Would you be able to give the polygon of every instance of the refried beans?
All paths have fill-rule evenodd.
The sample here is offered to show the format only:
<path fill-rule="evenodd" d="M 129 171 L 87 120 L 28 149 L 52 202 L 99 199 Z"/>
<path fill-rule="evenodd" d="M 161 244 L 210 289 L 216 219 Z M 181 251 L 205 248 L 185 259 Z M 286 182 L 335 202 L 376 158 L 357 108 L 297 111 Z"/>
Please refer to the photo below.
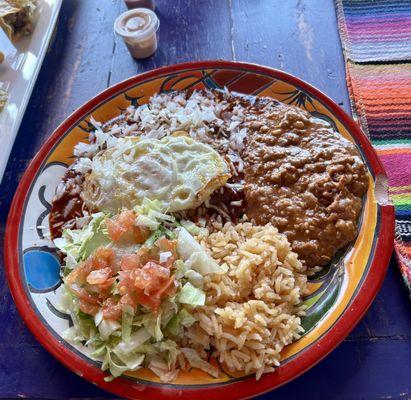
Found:
<path fill-rule="evenodd" d="M 344 247 L 356 237 L 357 222 L 362 206 L 362 197 L 368 188 L 368 177 L 366 168 L 354 144 L 344 138 L 331 127 L 327 122 L 313 117 L 308 113 L 296 107 L 273 102 L 261 112 L 259 108 L 250 111 L 254 118 L 249 124 L 248 142 L 243 155 L 245 163 L 245 181 L 244 190 L 247 203 L 246 214 L 258 224 L 265 224 L 271 222 L 288 237 L 293 249 L 305 263 L 307 267 L 322 266 L 330 262 L 336 251 Z"/>

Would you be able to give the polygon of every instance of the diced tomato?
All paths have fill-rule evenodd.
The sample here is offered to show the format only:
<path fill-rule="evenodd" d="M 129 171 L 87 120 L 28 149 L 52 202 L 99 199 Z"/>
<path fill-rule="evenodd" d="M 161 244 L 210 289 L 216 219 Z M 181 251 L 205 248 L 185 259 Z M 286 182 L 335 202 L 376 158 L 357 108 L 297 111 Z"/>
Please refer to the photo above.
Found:
<path fill-rule="evenodd" d="M 110 294 L 110 290 L 116 279 L 115 276 L 116 272 L 113 266 L 115 258 L 115 252 L 111 249 L 101 247 L 96 250 L 93 255 L 88 258 L 85 262 L 78 264 L 70 274 L 66 277 L 65 282 L 69 290 L 74 293 L 79 300 L 79 306 L 82 311 L 93 316 L 98 310 L 99 301 L 106 299 Z"/>
<path fill-rule="evenodd" d="M 112 266 L 114 262 L 115 258 L 115 253 L 113 249 L 109 248 L 99 247 L 94 253 L 91 258 L 91 262 L 93 269 L 94 270 L 107 268 Z"/>
<path fill-rule="evenodd" d="M 140 304 L 156 313 L 157 313 L 161 303 L 161 299 L 160 295 L 156 294 L 151 295 L 147 295 L 142 292 L 141 292 L 137 294 L 138 303 Z"/>
<path fill-rule="evenodd" d="M 140 256 L 137 254 L 129 254 L 131 255 L 126 255 L 121 258 L 120 263 L 120 269 L 123 271 L 127 271 L 132 270 L 141 266 L 140 261 Z"/>
<path fill-rule="evenodd" d="M 122 296 L 120 301 L 122 304 L 126 304 L 131 306 L 134 308 L 137 306 L 138 302 L 137 295 L 132 293 L 127 293 Z"/>
<path fill-rule="evenodd" d="M 102 307 L 103 317 L 106 319 L 118 320 L 120 318 L 122 311 L 121 307 L 114 299 L 110 298 L 108 298 L 103 302 Z"/>
<path fill-rule="evenodd" d="M 134 211 L 126 210 L 110 219 L 106 222 L 109 235 L 111 239 L 115 242 L 119 241 L 124 234 L 132 231 L 134 226 L 136 215 Z"/>
<path fill-rule="evenodd" d="M 119 320 L 121 316 L 121 306 L 125 304 L 134 308 L 139 304 L 150 309 L 154 312 L 158 312 L 161 302 L 163 298 L 176 292 L 176 284 L 174 276 L 171 276 L 171 268 L 177 256 L 176 251 L 176 241 L 165 238 L 160 238 L 151 249 L 146 246 L 141 247 L 137 253 L 122 256 L 119 265 L 115 264 L 116 254 L 112 248 L 98 248 L 85 262 L 78 264 L 66 279 L 66 283 L 69 288 L 78 298 L 83 312 L 94 316 L 102 303 L 103 318 Z M 135 213 L 131 211 L 125 211 L 109 221 L 107 226 L 112 240 L 119 240 L 124 233 L 131 232 L 135 235 L 135 240 L 144 242 L 150 233 L 148 229 L 134 226 Z M 118 285 L 119 300 L 111 294 L 111 289 L 116 280 L 120 281 Z M 170 253 L 160 264 L 159 253 Z"/>
<path fill-rule="evenodd" d="M 120 295 L 123 296 L 125 295 L 133 292 L 135 288 L 134 289 L 133 281 L 130 275 L 131 275 L 131 271 L 119 271 L 119 279 L 118 290 Z"/>
<path fill-rule="evenodd" d="M 175 291 L 177 287 L 176 288 L 174 276 L 171 276 L 166 282 L 163 286 L 157 293 L 158 293 L 160 297 L 163 297 L 163 295 L 170 295 L 174 294 Z"/>
<path fill-rule="evenodd" d="M 80 300 L 79 303 L 79 308 L 83 313 L 94 316 L 99 310 L 99 306 L 97 305 L 91 304 L 83 300 Z"/>
<path fill-rule="evenodd" d="M 81 272 L 81 264 L 78 264 L 67 276 L 65 279 L 65 283 L 70 286 L 70 285 L 78 281 L 80 270 Z"/>
<path fill-rule="evenodd" d="M 134 226 L 133 230 L 134 238 L 137 244 L 142 244 L 148 239 L 151 234 L 151 230 L 149 228 L 141 226 Z"/>
<path fill-rule="evenodd" d="M 91 260 L 86 260 L 86 261 L 78 264 L 70 273 L 66 278 L 66 283 L 69 285 L 73 283 L 77 283 L 81 284 L 85 283 L 86 278 L 88 275 L 93 269 L 92 265 Z"/>
<path fill-rule="evenodd" d="M 145 265 L 148 262 L 154 259 L 156 259 L 156 254 L 153 253 L 153 249 L 148 248 L 147 246 L 144 246 L 139 249 L 138 253 L 137 253 L 140 258 L 140 262 L 141 266 Z"/>
<path fill-rule="evenodd" d="M 92 285 L 98 285 L 103 284 L 110 278 L 112 274 L 112 269 L 109 267 L 108 267 L 96 270 L 90 272 L 86 279 L 87 283 L 91 284 Z"/>
<path fill-rule="evenodd" d="M 93 266 L 93 259 L 94 258 L 90 257 L 88 259 L 78 266 L 77 267 L 76 269 L 78 270 L 78 277 L 80 281 L 84 282 L 86 278 L 91 271 L 95 269 L 95 266 Z"/>
<path fill-rule="evenodd" d="M 107 279 L 104 283 L 97 285 L 100 290 L 100 293 L 102 297 L 106 297 L 107 293 L 105 292 L 109 291 L 116 280 L 116 277 L 112 277 L 112 278 Z"/>
<path fill-rule="evenodd" d="M 119 292 L 122 297 L 121 304 L 129 304 L 135 307 L 137 303 L 151 309 L 152 311 L 157 312 L 162 298 L 175 292 L 176 288 L 174 277 L 170 277 L 170 269 L 163 266 L 153 260 L 149 261 L 142 267 L 141 264 L 140 252 L 135 255 L 124 256 L 121 261 L 121 270 L 119 273 Z"/>
<path fill-rule="evenodd" d="M 176 254 L 176 249 L 177 241 L 175 240 L 170 240 L 165 237 L 161 237 L 163 238 L 158 239 L 156 243 L 155 243 L 157 247 L 158 247 L 160 252 L 165 252 L 169 251 L 173 253 L 174 257 Z"/>
<path fill-rule="evenodd" d="M 137 289 L 143 290 L 146 295 L 149 295 L 150 293 L 158 291 L 159 288 L 163 286 L 165 281 L 169 278 L 170 274 L 169 270 L 153 261 L 150 261 L 140 269 L 134 271 L 134 284 Z"/>
<path fill-rule="evenodd" d="M 98 305 L 99 302 L 97 298 L 93 296 L 89 293 L 83 288 L 80 287 L 75 283 L 71 285 L 70 284 L 69 288 L 79 299 L 91 304 Z"/>

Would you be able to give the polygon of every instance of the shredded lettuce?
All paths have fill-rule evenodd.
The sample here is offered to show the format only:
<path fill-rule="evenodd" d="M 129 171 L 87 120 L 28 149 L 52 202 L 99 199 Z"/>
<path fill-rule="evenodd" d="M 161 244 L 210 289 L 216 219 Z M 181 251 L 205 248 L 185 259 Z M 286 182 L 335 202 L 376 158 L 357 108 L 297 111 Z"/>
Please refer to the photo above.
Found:
<path fill-rule="evenodd" d="M 227 269 L 219 265 L 203 250 L 202 252 L 193 252 L 190 256 L 185 262 L 188 269 L 192 269 L 204 276 L 214 273 L 217 274 L 221 274 L 227 272 Z"/>
<path fill-rule="evenodd" d="M 162 328 L 166 326 L 172 317 L 178 313 L 178 305 L 177 305 L 175 297 L 164 300 L 161 305 L 161 326 Z"/>
<path fill-rule="evenodd" d="M 165 334 L 168 336 L 176 337 L 180 335 L 181 331 L 181 327 L 180 320 L 178 314 L 172 317 L 166 326 L 164 330 Z"/>
<path fill-rule="evenodd" d="M 180 324 L 184 327 L 189 327 L 195 323 L 196 321 L 196 320 L 187 310 L 183 308 L 179 313 L 178 316 L 179 316 Z"/>
<path fill-rule="evenodd" d="M 185 274 L 188 269 L 187 268 L 186 264 L 181 260 L 177 260 L 174 262 L 175 272 L 175 277 L 178 281 L 179 280 L 184 277 Z"/>
<path fill-rule="evenodd" d="M 191 283 L 187 282 L 182 288 L 180 292 L 178 297 L 178 301 L 183 304 L 188 304 L 194 306 L 203 306 L 205 303 L 205 293 L 201 290 L 193 286 Z"/>
<path fill-rule="evenodd" d="M 93 317 L 82 312 L 77 308 L 71 313 L 71 317 L 74 325 L 77 329 L 78 335 L 85 338 L 92 338 L 99 332 L 95 325 Z"/>
<path fill-rule="evenodd" d="M 160 354 L 165 354 L 166 361 L 169 369 L 170 368 L 176 363 L 179 352 L 176 342 L 173 341 L 169 339 L 166 340 L 161 342 L 160 342 L 159 346 Z"/>
<path fill-rule="evenodd" d="M 83 341 L 83 337 L 82 336 L 78 334 L 78 331 L 76 327 L 72 326 L 63 331 L 62 335 L 63 339 L 69 342 L 76 343 L 74 344 L 79 344 Z"/>
<path fill-rule="evenodd" d="M 160 237 L 164 236 L 164 228 L 162 227 L 160 227 L 154 231 L 146 241 L 145 244 L 147 246 L 150 248 L 154 246 L 154 244 Z"/>
<path fill-rule="evenodd" d="M 177 344 L 172 340 L 168 339 L 155 343 L 148 343 L 151 336 L 149 332 L 142 328 L 134 334 L 131 341 L 133 343 L 121 342 L 113 349 L 112 353 L 107 360 L 107 364 L 110 369 L 114 367 L 114 372 L 120 372 L 120 374 L 124 372 L 122 370 L 123 366 L 117 362 L 113 364 L 113 358 L 117 358 L 119 360 L 131 371 L 139 368 L 144 361 L 149 363 L 154 360 L 163 361 L 166 363 L 166 373 L 175 365 L 179 351 Z"/>
<path fill-rule="evenodd" d="M 183 226 L 179 230 L 178 237 L 177 250 L 179 254 L 183 260 L 188 260 L 192 253 L 200 253 L 206 251 L 202 247 L 187 230 Z"/>
<path fill-rule="evenodd" d="M 150 313 L 146 314 L 143 318 L 143 325 L 151 335 L 151 336 L 155 338 L 156 341 L 161 341 L 163 338 L 163 334 L 161 328 L 161 310 L 158 314 Z"/>
<path fill-rule="evenodd" d="M 194 324 L 197 320 L 190 312 L 193 307 L 205 305 L 206 297 L 203 288 L 205 276 L 212 273 L 223 273 L 226 269 L 214 261 L 192 235 L 201 234 L 201 228 L 189 222 L 177 223 L 174 217 L 167 214 L 159 202 L 145 199 L 142 205 L 134 208 L 137 214 L 136 224 L 147 227 L 153 232 L 144 245 L 150 247 L 160 238 L 165 236 L 170 239 L 177 239 L 177 253 L 179 259 L 174 262 L 173 274 L 178 283 L 178 289 L 176 294 L 163 300 L 157 313 L 151 312 L 144 306 L 133 307 L 122 304 L 122 312 L 120 321 L 105 319 L 101 309 L 94 317 L 81 312 L 78 305 L 79 299 L 69 291 L 65 293 L 62 308 L 70 313 L 74 326 L 64 331 L 64 338 L 78 345 L 90 346 L 92 357 L 102 362 L 102 369 L 111 373 L 105 380 L 111 380 L 127 371 L 133 371 L 144 366 L 150 368 L 156 373 L 162 373 L 161 380 L 171 379 L 177 375 L 176 362 L 181 351 L 175 340 L 183 334 L 184 329 Z M 105 221 L 108 216 L 103 213 L 92 214 L 90 223 L 80 230 L 64 230 L 62 237 L 55 240 L 55 244 L 66 256 L 66 264 L 69 271 L 79 263 L 91 255 L 98 247 L 110 245 L 119 257 L 128 254 L 132 254 L 139 248 L 129 243 L 111 243 L 107 230 Z M 192 366 L 205 370 L 210 369 L 210 364 L 186 351 L 183 353 Z M 166 262 L 173 253 L 165 251 L 158 253 L 160 262 Z M 117 301 L 119 297 L 118 286 L 114 284 L 110 293 Z"/>
<path fill-rule="evenodd" d="M 103 361 L 101 369 L 104 370 L 110 370 L 111 376 L 104 379 L 107 381 L 109 381 L 116 377 L 120 376 L 122 374 L 127 371 L 134 371 L 140 368 L 144 360 L 144 355 L 140 354 L 131 355 L 125 356 L 122 360 L 113 352 L 107 350 Z"/>
<path fill-rule="evenodd" d="M 187 269 L 191 269 L 199 273 L 204 276 L 213 273 L 222 273 L 227 272 L 225 268 L 219 265 L 209 256 L 205 250 L 185 228 L 181 227 L 178 234 L 177 251 L 183 260 L 185 260 Z"/>
<path fill-rule="evenodd" d="M 152 336 L 150 332 L 144 328 L 141 328 L 134 333 L 126 340 L 121 340 L 114 349 L 114 351 L 119 357 L 123 357 L 123 356 L 136 350 L 143 344 L 149 340 Z"/>
<path fill-rule="evenodd" d="M 94 317 L 94 322 L 97 327 L 98 327 L 101 322 L 102 322 L 103 318 L 103 313 L 101 309 L 100 309 Z"/>
<path fill-rule="evenodd" d="M 104 380 L 108 381 L 111 380 L 127 371 L 134 371 L 140 368 L 144 364 L 145 355 L 135 350 L 151 338 L 151 334 L 143 328 L 141 328 L 128 338 L 128 340 L 121 340 L 117 343 L 105 343 L 94 351 L 92 355 L 102 358 L 102 370 L 109 370 L 111 375 Z"/>
<path fill-rule="evenodd" d="M 200 369 L 208 373 L 214 377 L 218 377 L 218 369 L 206 361 L 202 359 L 194 349 L 188 348 L 181 348 L 181 350 L 185 357 L 192 367 Z"/>
<path fill-rule="evenodd" d="M 175 239 L 176 237 L 175 233 L 171 230 L 161 225 L 152 233 L 150 237 L 146 240 L 145 245 L 149 247 L 153 247 L 156 241 L 160 238 L 164 236 L 168 237 L 170 239 Z"/>
<path fill-rule="evenodd" d="M 97 339 L 93 338 L 87 342 L 87 345 L 94 345 L 95 350 L 91 353 L 92 357 L 100 359 L 104 358 L 105 355 L 108 350 L 107 343 L 103 342 L 98 338 Z"/>
<path fill-rule="evenodd" d="M 151 248 L 157 240 L 162 236 L 166 236 L 173 240 L 176 236 L 172 229 L 180 225 L 173 216 L 166 214 L 163 205 L 157 200 L 150 200 L 146 198 L 142 201 L 142 205 L 134 207 L 137 217 L 135 222 L 137 226 L 141 226 L 148 227 L 153 232 L 144 244 Z"/>
<path fill-rule="evenodd" d="M 147 227 L 154 231 L 164 222 L 173 223 L 175 222 L 175 217 L 164 213 L 164 208 L 161 203 L 157 200 L 151 200 L 144 198 L 142 205 L 134 207 L 134 211 L 137 213 L 136 225 L 146 226 Z"/>
<path fill-rule="evenodd" d="M 177 376 L 178 374 L 178 369 L 174 368 L 169 369 L 167 362 L 158 357 L 153 358 L 148 365 L 148 368 L 158 376 L 162 382 L 170 382 L 174 380 Z"/>
<path fill-rule="evenodd" d="M 160 221 L 159 223 L 157 220 L 146 215 L 141 214 L 137 216 L 136 221 L 136 225 L 139 226 L 143 226 L 147 227 L 151 230 L 154 231 L 158 229 L 160 225 Z"/>
<path fill-rule="evenodd" d="M 158 346 L 157 348 L 156 343 L 152 343 L 146 342 L 138 347 L 135 351 L 142 354 L 145 354 L 147 360 L 156 355 L 158 351 Z"/>
<path fill-rule="evenodd" d="M 100 334 L 100 338 L 103 340 L 108 340 L 110 336 L 116 332 L 117 332 L 121 335 L 122 334 L 118 331 L 121 327 L 121 325 L 116 321 L 108 319 L 102 319 L 102 320 L 98 326 L 98 329 Z"/>
<path fill-rule="evenodd" d="M 127 341 L 129 340 L 131 335 L 133 322 L 134 314 L 129 312 L 125 309 L 123 309 L 122 316 L 122 325 L 121 330 L 122 336 L 122 340 Z"/>
<path fill-rule="evenodd" d="M 67 255 L 66 260 L 66 268 L 70 269 L 74 268 L 77 263 L 84 260 L 92 254 L 98 247 L 107 245 L 110 243 L 110 239 L 104 223 L 106 217 L 104 213 L 97 213 L 92 214 L 90 223 L 81 229 L 77 230 L 68 229 L 64 230 L 61 238 L 54 239 L 54 243 L 63 253 Z"/>
<path fill-rule="evenodd" d="M 147 198 L 144 198 L 142 204 L 135 207 L 134 206 L 134 210 L 139 216 L 140 214 L 147 215 L 152 211 L 156 211 L 161 212 L 165 211 L 161 202 L 157 199 L 151 200 Z"/>
<path fill-rule="evenodd" d="M 207 228 L 203 228 L 198 226 L 193 222 L 188 220 L 181 220 L 180 222 L 181 226 L 185 228 L 190 234 L 196 236 L 201 234 L 205 234 L 208 232 Z"/>
<path fill-rule="evenodd" d="M 191 284 L 196 287 L 201 288 L 203 287 L 204 281 L 204 277 L 198 272 L 191 269 L 189 269 L 184 273 L 184 277 L 186 277 Z"/>
<path fill-rule="evenodd" d="M 168 323 L 164 330 L 168 336 L 176 337 L 180 336 L 183 327 L 189 327 L 194 324 L 196 320 L 186 309 L 182 308 L 179 313 L 173 316 Z"/>

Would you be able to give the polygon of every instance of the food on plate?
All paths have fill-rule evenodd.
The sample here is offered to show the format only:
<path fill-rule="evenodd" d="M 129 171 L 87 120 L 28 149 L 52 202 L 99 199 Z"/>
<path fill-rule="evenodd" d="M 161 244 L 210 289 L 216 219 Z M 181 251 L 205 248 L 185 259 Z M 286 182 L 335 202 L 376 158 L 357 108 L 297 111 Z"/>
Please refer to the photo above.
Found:
<path fill-rule="evenodd" d="M 90 163 L 91 172 L 86 175 L 81 196 L 86 206 L 90 209 L 116 213 L 124 207 L 131 208 L 142 203 L 145 198 L 157 199 L 168 212 L 173 212 L 197 207 L 207 199 L 213 191 L 222 187 L 230 176 L 228 166 L 222 157 L 210 146 L 186 136 L 169 136 L 161 139 L 128 137 L 119 139 L 111 148 L 103 151 L 94 156 Z"/>
<path fill-rule="evenodd" d="M 325 122 L 312 117 L 301 109 L 279 105 L 264 108 L 263 114 L 267 118 L 261 119 L 261 113 L 252 124 L 248 138 L 248 144 L 244 153 L 245 169 L 244 190 L 248 205 L 246 214 L 260 225 L 269 221 L 288 237 L 293 249 L 308 266 L 323 266 L 330 262 L 336 251 L 344 247 L 355 238 L 357 230 L 357 222 L 362 206 L 362 198 L 368 188 L 368 177 L 366 169 L 354 144 L 345 139 Z"/>
<path fill-rule="evenodd" d="M 204 290 L 206 294 L 206 305 L 194 308 L 194 317 L 197 322 L 188 327 L 183 340 L 188 346 L 193 347 L 201 354 L 205 353 L 204 349 L 210 348 L 214 349 L 214 355 L 230 372 L 243 371 L 247 374 L 256 373 L 257 380 L 263 373 L 273 371 L 280 363 L 280 353 L 284 347 L 300 337 L 303 331 L 300 317 L 304 315 L 304 306 L 301 306 L 302 297 L 306 292 L 306 269 L 292 250 L 286 237 L 270 224 L 259 226 L 246 221 L 236 224 L 229 222 L 223 224 L 213 222 L 212 233 L 199 234 L 198 238 L 203 246 L 208 249 L 212 257 L 220 264 L 229 266 L 226 274 L 209 274 L 204 279 Z"/>
<path fill-rule="evenodd" d="M 303 314 L 301 303 L 306 283 L 305 269 L 291 249 L 286 237 L 270 224 L 263 226 L 255 226 L 249 222 L 220 224 L 214 223 L 212 233 L 187 221 L 178 221 L 170 215 L 161 213 L 161 202 L 144 200 L 143 204 L 132 210 L 123 209 L 120 214 L 110 217 L 102 213 L 93 214 L 88 225 L 79 230 L 65 230 L 61 238 L 55 239 L 55 243 L 66 256 L 63 272 L 65 288 L 63 310 L 71 316 L 74 325 L 64 333 L 65 338 L 77 344 L 84 343 L 92 350 L 92 357 L 102 361 L 102 369 L 110 372 L 109 380 L 125 372 L 147 367 L 164 382 L 174 381 L 180 371 L 191 367 L 198 368 L 214 377 L 219 377 L 218 367 L 208 361 L 211 354 L 230 371 L 256 373 L 257 378 L 279 365 L 281 348 L 299 337 L 302 331 L 300 318 Z"/>
<path fill-rule="evenodd" d="M 92 358 L 102 361 L 102 369 L 110 372 L 109 379 L 140 368 L 148 368 L 164 382 L 173 382 L 181 371 L 197 368 L 216 378 L 222 373 L 255 374 L 257 378 L 279 365 L 283 348 L 302 335 L 303 299 L 307 292 L 307 278 L 329 263 L 337 252 L 355 239 L 362 201 L 368 185 L 368 172 L 354 144 L 344 138 L 326 121 L 297 108 L 274 100 L 219 91 L 175 92 L 153 96 L 147 104 L 129 107 L 116 119 L 103 124 L 90 117 L 91 131 L 88 143 L 78 143 L 74 149 L 75 161 L 67 170 L 55 192 L 49 219 L 51 235 L 64 258 L 63 273 L 65 294 L 64 309 L 70 315 L 74 325 L 65 333 L 66 339 L 90 349 Z"/>
<path fill-rule="evenodd" d="M 57 191 L 56 204 L 51 213 L 51 230 L 57 235 L 61 234 L 61 227 L 73 224 L 75 218 L 88 204 L 84 202 L 84 178 L 91 171 L 88 158 L 105 149 L 109 150 L 120 137 L 132 136 L 159 140 L 182 131 L 193 139 L 211 146 L 227 163 L 230 176 L 226 183 L 212 193 L 204 203 L 196 208 L 183 210 L 181 216 L 194 220 L 205 217 L 211 219 L 218 215 L 225 220 L 238 221 L 244 214 L 260 225 L 270 222 L 288 237 L 292 247 L 303 263 L 313 271 L 329 263 L 335 254 L 355 238 L 357 229 L 357 222 L 362 206 L 362 199 L 368 187 L 368 172 L 355 145 L 343 137 L 326 121 L 298 108 L 269 99 L 208 90 L 194 93 L 176 92 L 154 96 L 149 103 L 136 107 L 131 106 L 114 122 L 104 126 L 94 120 L 96 129 L 91 134 L 91 144 L 80 143 L 75 150 L 79 160 L 66 174 L 77 175 L 75 179 L 65 178 Z M 67 197 L 70 192 L 74 193 L 75 199 L 61 202 L 59 196 Z"/>
<path fill-rule="evenodd" d="M 14 41 L 18 39 L 22 36 L 30 34 L 32 30 L 32 25 L 34 14 L 36 7 L 36 0 L 0 0 L 0 26 L 11 40 Z"/>
<path fill-rule="evenodd" d="M 0 64 L 3 62 L 5 57 L 3 53 L 0 51 Z"/>
<path fill-rule="evenodd" d="M 8 99 L 8 92 L 6 90 L 2 89 L 0 89 L 0 111 L 2 111 L 6 104 Z"/>

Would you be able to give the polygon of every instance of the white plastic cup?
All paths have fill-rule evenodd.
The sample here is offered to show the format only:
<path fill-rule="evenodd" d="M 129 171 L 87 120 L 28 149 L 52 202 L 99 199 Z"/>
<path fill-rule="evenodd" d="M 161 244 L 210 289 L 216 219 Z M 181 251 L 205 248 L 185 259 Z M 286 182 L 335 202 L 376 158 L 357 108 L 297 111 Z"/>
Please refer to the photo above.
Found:
<path fill-rule="evenodd" d="M 134 8 L 123 13 L 115 20 L 114 29 L 116 34 L 122 37 L 130 53 L 134 58 L 141 59 L 149 57 L 156 52 L 158 46 L 157 33 L 160 23 L 158 18 L 154 12 L 146 8 Z"/>

